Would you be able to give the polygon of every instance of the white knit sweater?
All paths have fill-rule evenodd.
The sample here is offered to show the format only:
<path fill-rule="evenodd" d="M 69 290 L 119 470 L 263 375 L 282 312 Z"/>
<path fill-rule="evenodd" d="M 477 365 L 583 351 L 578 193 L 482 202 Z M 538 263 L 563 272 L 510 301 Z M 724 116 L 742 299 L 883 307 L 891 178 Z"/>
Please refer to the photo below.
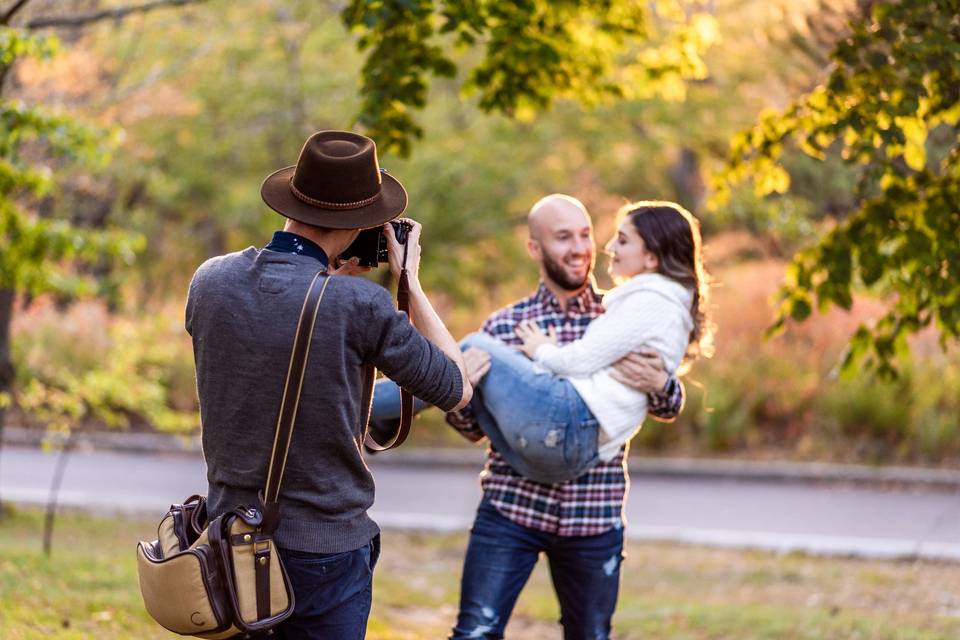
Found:
<path fill-rule="evenodd" d="M 562 347 L 547 344 L 540 346 L 535 353 L 535 361 L 551 372 L 569 379 L 600 424 L 599 457 L 607 462 L 614 457 L 621 445 L 635 435 L 646 416 L 647 396 L 616 381 L 611 375 L 613 363 L 644 346 L 653 348 L 662 355 L 667 369 L 672 375 L 680 364 L 686 351 L 693 324 L 690 310 L 692 291 L 673 280 L 656 273 L 646 273 L 635 276 L 627 282 L 609 291 L 604 297 L 605 313 L 591 323 L 581 339 Z"/>

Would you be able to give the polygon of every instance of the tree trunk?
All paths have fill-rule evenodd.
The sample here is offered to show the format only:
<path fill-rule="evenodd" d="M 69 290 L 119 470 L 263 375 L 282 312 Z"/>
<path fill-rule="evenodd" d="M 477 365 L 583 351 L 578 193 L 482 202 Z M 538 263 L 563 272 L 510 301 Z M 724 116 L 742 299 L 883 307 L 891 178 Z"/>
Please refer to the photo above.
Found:
<path fill-rule="evenodd" d="M 13 305 L 16 293 L 11 289 L 0 288 L 0 395 L 12 391 L 13 375 L 13 368 L 10 351 L 10 327 L 12 322 Z M 6 410 L 3 402 L 0 402 L 0 453 L 2 453 L 3 439 L 3 430 Z M 0 517 L 4 516 L 2 501 L 0 501 Z"/>
<path fill-rule="evenodd" d="M 43 536 L 43 551 L 45 556 L 49 557 L 52 552 L 52 540 L 56 511 L 58 504 L 59 493 L 68 460 L 73 449 L 76 436 L 71 432 L 59 453 L 53 478 L 51 484 L 46 507 Z"/>
<path fill-rule="evenodd" d="M 690 147 L 683 147 L 680 151 L 678 157 L 669 169 L 669 177 L 673 186 L 677 202 L 695 214 L 699 212 L 706 196 L 706 187 L 701 170 L 699 154 Z"/>

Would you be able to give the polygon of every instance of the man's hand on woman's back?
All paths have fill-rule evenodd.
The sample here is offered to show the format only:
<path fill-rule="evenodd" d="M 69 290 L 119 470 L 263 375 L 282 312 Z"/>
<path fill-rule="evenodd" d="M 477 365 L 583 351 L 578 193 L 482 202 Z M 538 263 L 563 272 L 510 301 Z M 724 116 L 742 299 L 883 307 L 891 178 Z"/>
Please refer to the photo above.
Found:
<path fill-rule="evenodd" d="M 642 349 L 641 351 L 631 353 L 613 365 L 614 371 L 611 377 L 627 386 L 643 393 L 658 393 L 662 392 L 669 379 L 662 357 L 658 352 L 652 349 Z"/>

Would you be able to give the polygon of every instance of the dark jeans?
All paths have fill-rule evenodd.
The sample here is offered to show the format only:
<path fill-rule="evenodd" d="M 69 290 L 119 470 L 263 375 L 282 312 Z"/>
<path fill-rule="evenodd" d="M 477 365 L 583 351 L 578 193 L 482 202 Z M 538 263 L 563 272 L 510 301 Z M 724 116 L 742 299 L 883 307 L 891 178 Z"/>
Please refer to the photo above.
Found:
<path fill-rule="evenodd" d="M 619 527 L 599 535 L 580 537 L 561 537 L 518 525 L 503 516 L 486 500 L 480 504 L 471 533 L 462 576 L 460 610 L 450 640 L 473 639 L 502 640 L 506 625 L 520 592 L 527 581 L 542 551 L 546 554 L 555 590 L 559 600 L 565 640 L 603 640 L 609 638 L 611 623 L 618 595 L 620 567 L 623 557 L 623 529 Z"/>
<path fill-rule="evenodd" d="M 372 575 L 380 550 L 379 534 L 367 544 L 356 550 L 332 554 L 319 554 L 280 549 L 280 554 L 293 586 L 296 603 L 293 615 L 276 630 L 275 638 L 279 640 L 362 640 L 365 636 L 372 598 Z"/>

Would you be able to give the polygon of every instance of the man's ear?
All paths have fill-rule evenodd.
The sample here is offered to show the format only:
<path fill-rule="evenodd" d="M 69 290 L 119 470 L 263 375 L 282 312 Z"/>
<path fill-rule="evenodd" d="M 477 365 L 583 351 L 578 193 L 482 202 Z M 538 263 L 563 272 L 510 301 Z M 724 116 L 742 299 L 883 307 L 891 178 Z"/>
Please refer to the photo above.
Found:
<path fill-rule="evenodd" d="M 528 238 L 526 244 L 527 254 L 539 264 L 542 260 L 542 249 L 538 241 L 532 238 Z"/>

